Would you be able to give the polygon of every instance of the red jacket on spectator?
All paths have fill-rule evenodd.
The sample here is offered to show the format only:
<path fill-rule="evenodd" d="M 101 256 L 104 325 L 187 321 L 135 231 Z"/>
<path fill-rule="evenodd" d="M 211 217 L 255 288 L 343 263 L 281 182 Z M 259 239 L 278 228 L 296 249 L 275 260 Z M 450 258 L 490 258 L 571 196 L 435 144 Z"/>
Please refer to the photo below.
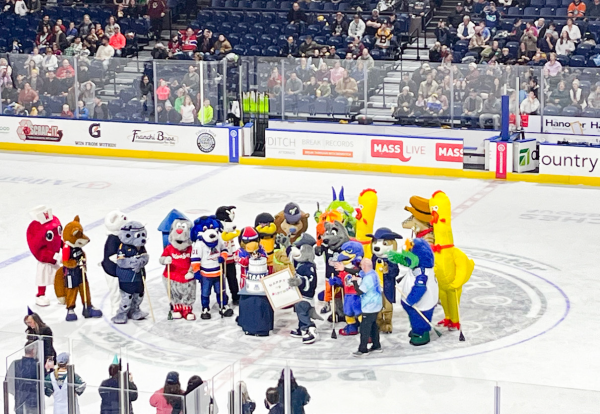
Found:
<path fill-rule="evenodd" d="M 189 51 L 193 52 L 196 48 L 197 44 L 197 37 L 195 33 L 190 36 L 184 35 L 183 34 L 182 41 L 182 50 L 186 52 Z"/>
<path fill-rule="evenodd" d="M 75 72 L 74 71 L 73 67 L 69 65 L 69 66 L 66 67 L 61 65 L 56 71 L 56 77 L 59 79 L 64 79 L 68 77 L 68 76 L 73 77 Z"/>
<path fill-rule="evenodd" d="M 109 44 L 111 46 L 116 50 L 119 50 L 125 47 L 126 41 L 125 37 L 123 34 L 119 33 L 115 33 L 110 37 Z"/>
<path fill-rule="evenodd" d="M 147 12 L 149 17 L 152 19 L 160 18 L 162 13 L 166 13 L 166 4 L 165 0 L 150 0 L 147 6 L 148 7 L 148 11 Z"/>
<path fill-rule="evenodd" d="M 170 53 L 175 54 L 181 51 L 181 42 L 179 41 L 174 41 L 176 42 L 170 41 L 169 41 L 168 45 L 168 49 Z"/>

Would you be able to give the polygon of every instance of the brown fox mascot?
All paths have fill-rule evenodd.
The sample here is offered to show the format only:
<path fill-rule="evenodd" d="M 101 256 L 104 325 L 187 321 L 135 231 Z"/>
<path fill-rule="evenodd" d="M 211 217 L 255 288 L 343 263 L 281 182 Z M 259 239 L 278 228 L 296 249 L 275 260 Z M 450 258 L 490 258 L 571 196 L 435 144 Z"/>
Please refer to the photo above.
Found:
<path fill-rule="evenodd" d="M 59 268 L 55 277 L 55 290 L 57 298 L 64 298 L 67 308 L 66 321 L 77 321 L 77 316 L 74 311 L 78 292 L 80 294 L 83 307 L 82 315 L 86 318 L 96 318 L 102 316 L 102 312 L 92 306 L 89 285 L 87 278 L 86 256 L 82 248 L 89 243 L 90 239 L 84 234 L 82 224 L 81 226 L 79 216 L 76 216 L 73 221 L 67 224 L 63 231 L 62 267 Z"/>

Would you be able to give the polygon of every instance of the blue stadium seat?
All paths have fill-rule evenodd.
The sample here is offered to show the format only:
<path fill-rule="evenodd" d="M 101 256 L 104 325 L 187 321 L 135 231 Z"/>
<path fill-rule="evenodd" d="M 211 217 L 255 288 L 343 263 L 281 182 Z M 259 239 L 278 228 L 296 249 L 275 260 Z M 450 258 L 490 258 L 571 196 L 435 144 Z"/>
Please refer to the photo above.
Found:
<path fill-rule="evenodd" d="M 267 27 L 270 26 L 273 22 L 275 18 L 275 17 L 274 13 L 270 12 L 263 12 L 265 13 L 260 13 L 261 22 Z"/>
<path fill-rule="evenodd" d="M 550 7 L 545 7 L 540 9 L 540 16 L 544 17 L 553 16 L 555 15 L 555 9 Z"/>
<path fill-rule="evenodd" d="M 216 12 L 215 12 L 211 20 L 211 23 L 215 24 L 217 26 L 228 20 L 228 13 L 219 11 L 218 11 Z"/>
<path fill-rule="evenodd" d="M 310 34 L 310 35 L 314 36 L 318 35 L 321 31 L 321 27 L 313 24 L 314 25 L 309 25 L 306 29 L 306 34 Z M 314 3 L 313 1 L 311 4 Z"/>
<path fill-rule="evenodd" d="M 463 54 L 465 54 L 468 49 L 469 43 L 469 41 L 465 40 L 461 40 L 457 41 L 454 47 L 454 51 Z M 518 48 L 518 43 L 517 45 L 517 50 Z"/>
<path fill-rule="evenodd" d="M 248 24 L 244 22 L 239 22 L 236 27 L 235 32 L 238 33 L 243 37 L 244 34 L 248 34 L 249 32 L 249 28 Z"/>
<path fill-rule="evenodd" d="M 562 7 L 561 8 L 557 8 L 555 11 L 556 16 L 559 17 L 567 17 L 568 15 L 568 8 Z"/>
<path fill-rule="evenodd" d="M 264 54 L 265 56 L 274 57 L 278 56 L 279 54 L 279 47 L 275 46 L 269 46 L 266 50 Z"/>
<path fill-rule="evenodd" d="M 314 114 L 317 114 L 328 115 L 331 113 L 330 106 L 330 99 L 325 97 L 320 97 L 322 98 L 317 98 L 314 103 Z"/>
<path fill-rule="evenodd" d="M 595 118 L 596 116 L 596 110 L 588 107 L 588 108 L 585 109 L 582 114 L 583 117 Z"/>
<path fill-rule="evenodd" d="M 264 6 L 263 2 L 259 0 L 254 0 L 256 1 L 252 1 L 251 6 L 252 9 L 263 9 L 264 7 Z"/>
<path fill-rule="evenodd" d="M 563 107 L 562 114 L 564 116 L 579 116 L 580 112 L 579 108 L 578 108 L 574 106 L 568 106 L 564 108 Z"/>
<path fill-rule="evenodd" d="M 135 98 L 137 94 L 135 90 L 131 88 L 127 88 L 129 89 L 123 89 L 119 91 L 119 96 L 122 102 L 128 102 Z"/>
<path fill-rule="evenodd" d="M 298 33 L 298 28 L 296 25 L 292 24 L 289 24 L 285 26 L 284 33 L 287 36 L 293 35 Z"/>
<path fill-rule="evenodd" d="M 296 96 L 286 96 L 284 99 L 284 105 L 285 111 L 286 113 L 290 113 L 290 112 L 295 114 L 297 110 L 297 100 Z"/>
<path fill-rule="evenodd" d="M 599 33 L 600 31 L 600 21 L 589 21 L 588 24 L 588 31 L 590 31 L 592 33 Z"/>
<path fill-rule="evenodd" d="M 526 7 L 523 11 L 523 15 L 526 16 L 538 16 L 540 12 L 538 7 Z"/>
<path fill-rule="evenodd" d="M 299 96 L 297 100 L 297 113 L 305 113 L 312 114 L 312 109 L 313 111 L 312 104 L 313 98 L 308 96 Z"/>
<path fill-rule="evenodd" d="M 342 96 L 338 96 L 333 102 L 332 107 L 332 111 L 333 115 L 340 115 L 347 116 L 349 115 L 350 105 L 348 99 Z"/>
<path fill-rule="evenodd" d="M 243 21 L 248 24 L 249 27 L 251 27 L 259 22 L 259 13 L 255 12 L 246 12 L 244 15 L 244 19 Z"/>
<path fill-rule="evenodd" d="M 519 47 L 519 43 L 517 42 L 507 42 L 505 46 L 505 47 L 509 49 L 509 52 L 512 57 L 516 58 L 518 53 Z"/>
<path fill-rule="evenodd" d="M 531 0 L 530 6 L 531 5 L 533 7 L 537 7 L 539 8 L 544 7 L 545 3 L 545 0 Z"/>
<path fill-rule="evenodd" d="M 508 10 L 507 15 L 510 16 L 522 16 L 523 14 L 523 10 L 518 7 L 510 7 Z"/>
<path fill-rule="evenodd" d="M 584 56 L 578 55 L 574 55 L 572 56 L 571 56 L 569 65 L 572 67 L 582 67 L 586 66 L 586 60 Z"/>
<path fill-rule="evenodd" d="M 263 52 L 264 48 L 258 45 L 254 44 L 255 45 L 251 45 L 249 49 L 249 54 L 253 56 L 259 56 L 263 55 Z"/>
<path fill-rule="evenodd" d="M 291 7 L 292 3 L 289 1 L 284 1 L 280 3 L 279 9 L 281 10 L 285 10 L 287 11 L 291 9 Z"/>
<path fill-rule="evenodd" d="M 573 1 L 571 0 L 562 0 L 561 2 L 561 6 L 564 7 L 568 8 L 570 4 Z"/>
<path fill-rule="evenodd" d="M 341 11 L 346 11 L 350 8 L 350 4 L 345 2 L 343 2 L 338 4 L 338 10 Z"/>
<path fill-rule="evenodd" d="M 555 106 L 550 106 L 546 105 L 544 108 L 543 114 L 545 115 L 552 116 L 556 116 L 560 115 L 561 111 L 561 109 Z"/>
<path fill-rule="evenodd" d="M 211 7 L 216 8 L 222 7 L 224 6 L 224 2 L 223 4 L 222 0 L 212 0 L 211 3 Z"/>
<path fill-rule="evenodd" d="M 142 109 L 142 107 L 139 100 L 135 99 L 132 100 L 127 102 L 125 106 L 125 113 L 130 117 L 135 114 L 140 114 Z"/>
<path fill-rule="evenodd" d="M 266 34 L 262 34 L 258 40 L 258 44 L 262 47 L 266 48 L 265 49 L 272 45 L 273 41 L 273 39 L 270 35 Z"/>
<path fill-rule="evenodd" d="M 247 50 L 246 47 L 240 44 L 238 44 L 232 48 L 232 52 L 238 55 L 242 55 L 242 56 L 247 54 Z"/>
<path fill-rule="evenodd" d="M 381 50 L 379 49 L 374 49 L 369 52 L 374 60 L 380 60 L 383 58 L 383 54 Z"/>
<path fill-rule="evenodd" d="M 232 33 L 226 36 L 232 46 L 232 47 L 237 45 L 240 43 L 240 39 L 239 35 Z"/>
<path fill-rule="evenodd" d="M 321 2 L 315 2 L 313 1 L 309 3 L 308 11 L 318 11 L 323 10 L 323 3 Z"/>
<path fill-rule="evenodd" d="M 342 39 L 338 36 L 332 36 L 328 41 L 329 45 L 334 46 L 337 48 L 341 48 L 343 45 Z"/>
<path fill-rule="evenodd" d="M 130 120 L 133 122 L 140 122 L 140 123 L 145 121 L 144 115 L 137 113 L 130 115 Z"/>
<path fill-rule="evenodd" d="M 275 24 L 271 24 L 268 29 L 266 33 L 272 36 L 276 36 L 280 34 L 281 32 L 281 28 L 279 25 Z"/>
<path fill-rule="evenodd" d="M 255 23 L 252 27 L 252 34 L 256 35 L 258 37 L 262 35 L 265 31 L 264 27 L 263 25 L 259 23 Z"/>
<path fill-rule="evenodd" d="M 336 11 L 338 6 L 337 3 L 330 2 L 326 2 L 324 5 L 323 10 L 326 11 Z"/>
<path fill-rule="evenodd" d="M 326 36 L 316 36 L 313 38 L 316 43 L 321 44 L 328 44 L 328 40 Z"/>
<path fill-rule="evenodd" d="M 238 0 L 226 0 L 224 6 L 226 8 L 237 8 L 239 3 Z"/>
<path fill-rule="evenodd" d="M 579 44 L 574 52 L 574 55 L 580 55 L 585 57 L 586 58 L 590 56 L 592 54 L 593 48 L 591 45 L 587 44 Z"/>
<path fill-rule="evenodd" d="M 279 35 L 279 37 L 277 39 L 277 46 L 281 48 L 283 48 L 287 43 L 287 39 L 285 35 Z"/>
<path fill-rule="evenodd" d="M 231 11 L 233 12 L 229 13 L 227 19 L 229 24 L 230 24 L 236 28 L 239 23 L 241 23 L 244 17 L 243 13 L 238 11 Z"/>
<path fill-rule="evenodd" d="M 546 0 L 545 6 L 547 7 L 556 8 L 560 6 L 561 2 L 561 0 Z"/>
<path fill-rule="evenodd" d="M 268 1 L 266 4 L 266 8 L 269 9 L 279 9 L 278 4 L 276 1 Z"/>
<path fill-rule="evenodd" d="M 244 45 L 248 47 L 253 46 L 251 45 L 256 45 L 257 41 L 257 39 L 255 35 L 248 33 L 242 37 L 241 42 Z"/>
<path fill-rule="evenodd" d="M 123 113 L 115 113 L 112 118 L 114 119 L 112 120 L 123 121 L 127 121 L 128 119 L 128 118 L 127 114 Z"/>
<path fill-rule="evenodd" d="M 564 68 L 564 66 L 569 66 L 570 62 L 570 58 L 568 56 L 562 55 L 557 55 L 557 59 L 561 64 Z"/>

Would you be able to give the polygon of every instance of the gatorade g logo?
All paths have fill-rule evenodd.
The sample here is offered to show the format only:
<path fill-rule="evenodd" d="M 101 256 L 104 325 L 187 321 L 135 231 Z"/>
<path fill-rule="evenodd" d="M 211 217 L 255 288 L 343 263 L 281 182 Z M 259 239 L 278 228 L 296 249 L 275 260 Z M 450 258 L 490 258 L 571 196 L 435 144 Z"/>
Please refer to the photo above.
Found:
<path fill-rule="evenodd" d="M 94 123 L 89 126 L 89 135 L 93 138 L 99 138 L 101 137 L 101 133 L 100 124 L 98 123 Z"/>
<path fill-rule="evenodd" d="M 404 145 L 403 141 L 399 140 L 375 140 L 375 139 L 371 141 L 371 156 L 375 158 L 389 158 L 398 159 L 403 162 L 407 162 L 410 161 L 411 157 L 406 157 L 404 151 Z"/>

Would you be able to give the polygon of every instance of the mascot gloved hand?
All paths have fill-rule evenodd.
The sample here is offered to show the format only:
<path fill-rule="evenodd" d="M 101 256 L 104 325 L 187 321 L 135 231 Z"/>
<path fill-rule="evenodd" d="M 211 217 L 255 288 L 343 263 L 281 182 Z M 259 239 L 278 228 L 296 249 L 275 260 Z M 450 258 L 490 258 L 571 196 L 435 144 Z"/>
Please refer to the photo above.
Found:
<path fill-rule="evenodd" d="M 83 310 L 82 315 L 86 318 L 96 318 L 102 316 L 102 312 L 92 306 L 90 289 L 87 277 L 87 269 L 86 256 L 82 248 L 88 244 L 90 240 L 83 232 L 83 228 L 80 222 L 79 216 L 76 216 L 73 221 L 66 225 L 63 234 L 62 267 L 58 269 L 55 278 L 55 290 L 58 298 L 64 297 L 67 309 L 66 321 L 77 321 L 77 316 L 74 311 L 78 294 L 80 295 L 83 306 Z"/>
<path fill-rule="evenodd" d="M 219 313 L 226 317 L 233 317 L 233 311 L 228 304 L 228 297 L 221 282 L 223 278 L 221 265 L 227 258 L 228 254 L 222 239 L 221 234 L 223 227 L 222 223 L 214 216 L 203 216 L 195 220 L 192 232 L 193 247 L 191 260 L 194 273 L 200 273 L 201 283 L 201 296 L 202 310 L 201 319 L 210 319 L 210 299 L 211 289 L 215 292 L 220 309 Z"/>
<path fill-rule="evenodd" d="M 239 283 L 237 274 L 237 270 L 235 262 L 235 254 L 239 247 L 237 240 L 241 232 L 234 223 L 236 206 L 222 206 L 217 209 L 216 214 L 217 219 L 223 224 L 223 230 L 221 237 L 224 243 L 227 254 L 225 273 L 233 305 L 239 304 Z"/>
<path fill-rule="evenodd" d="M 411 328 L 409 335 L 411 344 L 415 346 L 425 345 L 430 342 L 430 333 L 432 316 L 439 297 L 439 289 L 436 277 L 434 273 L 434 253 L 425 239 L 416 238 L 407 242 L 408 250 L 401 252 L 388 252 L 388 259 L 393 263 L 399 264 L 408 270 L 399 285 L 402 297 L 402 306 L 408 315 Z"/>
<path fill-rule="evenodd" d="M 117 253 L 117 276 L 119 280 L 119 286 L 121 298 L 121 302 L 116 316 L 112 318 L 113 323 L 118 324 L 123 324 L 127 323 L 128 319 L 139 320 L 146 318 L 149 314 L 141 310 L 140 306 L 143 300 L 144 292 L 145 265 L 149 262 L 149 257 L 145 247 L 147 240 L 147 232 L 145 227 L 142 223 L 135 221 L 129 221 L 120 229 L 119 236 L 120 243 Z"/>
<path fill-rule="evenodd" d="M 26 233 L 28 245 L 32 254 L 37 261 L 36 283 L 38 290 L 36 297 L 36 305 L 41 306 L 49 306 L 49 300 L 45 295 L 47 286 L 54 286 L 55 275 L 62 262 L 61 250 L 62 244 L 62 227 L 59 219 L 52 214 L 52 210 L 46 206 L 40 205 L 29 212 L 33 220 L 29 225 Z M 64 305 L 64 296 L 58 300 Z"/>
<path fill-rule="evenodd" d="M 121 302 L 121 296 L 119 288 L 119 280 L 117 276 L 117 264 L 116 266 L 118 248 L 121 243 L 118 236 L 121 228 L 126 224 L 127 218 L 125 214 L 117 210 L 108 213 L 104 221 L 108 236 L 104 248 L 104 257 L 101 264 L 106 274 L 106 280 L 109 290 L 109 297 L 111 305 L 111 311 L 112 317 L 116 316 Z"/>
<path fill-rule="evenodd" d="M 316 270 L 314 248 L 316 241 L 311 235 L 305 233 L 298 239 L 293 244 L 289 255 L 293 261 L 295 268 L 295 277 L 288 280 L 290 287 L 296 287 L 300 290 L 303 300 L 294 305 L 294 310 L 298 318 L 298 329 L 291 331 L 291 337 L 302 338 L 303 344 L 313 344 L 318 338 L 318 334 L 313 319 L 323 320 L 316 312 L 314 308 L 314 299 L 317 283 L 317 274 Z"/>
<path fill-rule="evenodd" d="M 191 271 L 191 263 L 192 245 L 191 236 L 192 222 L 184 219 L 175 219 L 172 224 L 170 233 L 168 239 L 169 243 L 159 259 L 160 264 L 165 266 L 163 281 L 167 290 L 172 311 L 171 315 L 173 319 L 179 319 L 183 318 L 190 321 L 197 319 L 193 312 L 193 305 L 196 300 L 196 285 L 193 274 Z"/>

